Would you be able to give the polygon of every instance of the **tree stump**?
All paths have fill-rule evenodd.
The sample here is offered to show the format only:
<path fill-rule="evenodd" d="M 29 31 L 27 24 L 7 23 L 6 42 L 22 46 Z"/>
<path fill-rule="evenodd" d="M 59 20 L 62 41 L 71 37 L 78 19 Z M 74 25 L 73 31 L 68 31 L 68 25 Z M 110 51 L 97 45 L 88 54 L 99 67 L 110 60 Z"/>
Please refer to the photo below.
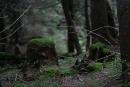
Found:
<path fill-rule="evenodd" d="M 44 37 L 40 38 L 32 39 L 29 43 L 27 49 L 27 56 L 30 63 L 33 63 L 44 64 L 42 65 L 47 64 L 52 64 L 50 63 L 54 64 L 58 63 L 57 55 L 55 47 L 55 44 L 53 40 L 49 37 L 45 37 L 43 38 Z"/>
<path fill-rule="evenodd" d="M 40 66 L 42 65 L 51 64 L 58 64 L 58 60 L 56 51 L 55 47 L 55 43 L 54 42 L 51 38 L 47 37 L 41 37 L 39 38 L 35 38 L 29 41 L 27 48 L 27 62 L 24 66 L 21 71 L 23 75 L 23 79 L 27 81 L 31 81 L 35 79 L 35 76 L 36 78 L 39 70 L 40 70 Z"/>

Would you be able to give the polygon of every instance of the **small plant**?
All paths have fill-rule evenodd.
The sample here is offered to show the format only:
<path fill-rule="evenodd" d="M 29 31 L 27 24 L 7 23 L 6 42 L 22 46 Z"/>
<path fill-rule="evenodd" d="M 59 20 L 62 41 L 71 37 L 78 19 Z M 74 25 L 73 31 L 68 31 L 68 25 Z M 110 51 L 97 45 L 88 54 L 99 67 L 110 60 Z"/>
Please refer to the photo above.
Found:
<path fill-rule="evenodd" d="M 95 42 L 97 43 L 92 44 L 90 48 L 95 49 L 103 48 L 105 45 L 104 44 L 100 42 Z"/>
<path fill-rule="evenodd" d="M 107 59 L 103 57 L 107 57 L 106 56 L 111 54 L 111 52 L 109 48 L 104 44 L 100 42 L 96 42 L 94 43 L 90 46 L 89 52 L 90 54 L 89 55 L 89 59 L 91 59 L 95 61 L 102 62 L 105 60 L 105 61 L 109 59 L 111 60 L 112 57 L 111 56 L 108 58 Z M 103 59 L 102 60 L 102 58 L 103 58 Z"/>
<path fill-rule="evenodd" d="M 95 50 L 95 49 L 99 49 L 103 52 L 102 53 L 106 54 L 110 52 L 110 49 L 105 46 L 106 45 L 100 42 L 95 42 L 97 43 L 92 44 L 90 48 L 90 49 Z"/>

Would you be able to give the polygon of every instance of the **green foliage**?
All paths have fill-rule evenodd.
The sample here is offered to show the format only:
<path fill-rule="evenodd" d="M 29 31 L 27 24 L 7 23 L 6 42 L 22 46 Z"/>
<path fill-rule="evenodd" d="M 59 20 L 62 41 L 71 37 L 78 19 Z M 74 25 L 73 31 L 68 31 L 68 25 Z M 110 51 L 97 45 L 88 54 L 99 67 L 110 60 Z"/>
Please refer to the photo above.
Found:
<path fill-rule="evenodd" d="M 65 69 L 61 69 L 60 71 L 61 75 L 66 76 L 72 76 L 78 73 L 78 71 L 73 69 L 63 68 Z"/>
<path fill-rule="evenodd" d="M 102 82 L 97 80 L 93 80 L 92 83 L 91 87 L 102 87 L 103 85 L 103 83 Z"/>
<path fill-rule="evenodd" d="M 122 67 L 121 60 L 119 56 L 115 56 L 114 60 L 105 64 L 106 66 L 105 65 L 106 68 L 105 69 L 108 73 L 109 71 L 110 76 L 115 77 L 116 76 L 117 77 L 121 76 L 122 71 Z"/>
<path fill-rule="evenodd" d="M 103 47 L 102 52 L 107 54 L 108 53 L 110 52 L 110 49 L 106 48 L 104 48 Z"/>
<path fill-rule="evenodd" d="M 36 38 L 31 40 L 30 43 L 41 46 L 49 46 L 54 45 L 54 42 L 52 38 L 50 37 L 43 37 L 39 38 Z"/>
<path fill-rule="evenodd" d="M 44 80 L 48 80 L 49 79 L 60 75 L 60 74 L 59 70 L 58 70 L 54 68 L 55 69 L 51 68 L 53 69 L 48 69 L 45 71 L 42 72 L 44 73 L 41 73 L 40 79 Z"/>
<path fill-rule="evenodd" d="M 129 87 L 129 82 L 127 81 L 123 81 L 123 83 L 121 87 Z"/>
<path fill-rule="evenodd" d="M 102 53 L 107 54 L 111 51 L 110 50 L 107 46 L 106 48 L 106 45 L 100 42 L 95 42 L 97 43 L 92 44 L 90 48 L 92 50 L 100 49 Z"/>
<path fill-rule="evenodd" d="M 99 48 L 97 49 L 102 48 L 105 46 L 104 44 L 100 42 L 95 42 L 97 43 L 92 44 L 90 48 L 95 49 Z"/>
<path fill-rule="evenodd" d="M 15 87 L 64 87 L 60 84 L 56 84 L 52 82 L 52 83 L 49 81 L 44 81 L 36 80 L 38 81 L 34 81 L 29 84 L 23 83 L 19 81 L 16 82 L 14 86 Z M 51 84 L 50 85 L 50 83 L 51 83 Z"/>
<path fill-rule="evenodd" d="M 103 70 L 103 63 L 92 63 L 94 64 L 89 64 L 87 68 L 89 71 L 99 71 Z"/>
<path fill-rule="evenodd" d="M 78 73 L 79 72 L 73 69 L 64 67 L 65 68 L 61 67 L 55 67 L 51 66 L 53 67 L 48 67 L 43 71 L 42 72 L 40 78 L 40 79 L 44 80 L 42 79 L 47 80 L 48 80 L 48 79 L 57 77 L 68 76 L 72 76 Z"/>
<path fill-rule="evenodd" d="M 16 59 L 16 56 L 10 53 L 2 52 L 0 52 L 0 59 Z"/>

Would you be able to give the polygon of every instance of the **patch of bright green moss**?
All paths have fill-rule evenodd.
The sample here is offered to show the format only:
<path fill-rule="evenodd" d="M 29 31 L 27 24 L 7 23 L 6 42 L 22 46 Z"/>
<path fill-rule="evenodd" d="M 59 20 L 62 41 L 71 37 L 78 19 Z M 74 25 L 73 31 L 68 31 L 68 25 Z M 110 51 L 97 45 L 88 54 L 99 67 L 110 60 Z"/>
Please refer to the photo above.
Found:
<path fill-rule="evenodd" d="M 92 44 L 90 48 L 91 50 L 100 49 L 101 52 L 106 54 L 110 52 L 110 49 L 105 46 L 106 45 L 100 42 L 95 42 L 97 43 Z"/>
<path fill-rule="evenodd" d="M 110 52 L 110 49 L 106 48 L 104 48 L 103 47 L 102 52 L 107 54 L 108 53 Z"/>
<path fill-rule="evenodd" d="M 88 65 L 88 67 L 87 68 L 91 71 L 101 71 L 103 68 L 103 64 L 101 63 L 95 63 Z"/>
<path fill-rule="evenodd" d="M 97 49 L 105 47 L 105 45 L 104 44 L 100 42 L 95 42 L 97 43 L 92 44 L 90 48 L 93 49 Z"/>
<path fill-rule="evenodd" d="M 52 38 L 50 37 L 44 37 L 40 38 L 36 38 L 31 40 L 30 43 L 42 46 L 42 45 L 45 46 L 49 46 L 54 45 L 54 42 Z"/>

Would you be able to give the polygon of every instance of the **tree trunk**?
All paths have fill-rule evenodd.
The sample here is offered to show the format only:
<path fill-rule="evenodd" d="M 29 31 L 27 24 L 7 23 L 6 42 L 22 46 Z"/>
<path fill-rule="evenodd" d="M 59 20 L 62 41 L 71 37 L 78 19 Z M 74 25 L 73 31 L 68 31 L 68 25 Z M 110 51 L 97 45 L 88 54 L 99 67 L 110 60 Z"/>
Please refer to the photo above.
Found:
<path fill-rule="evenodd" d="M 91 23 L 90 14 L 91 16 L 90 4 L 91 0 L 85 0 L 85 28 L 87 33 L 86 40 L 86 52 L 88 50 L 91 44 L 91 38 L 92 38 L 90 34 L 89 35 L 89 31 L 91 31 Z"/>
<path fill-rule="evenodd" d="M 108 28 L 103 28 L 100 27 L 107 26 L 108 26 L 107 11 L 106 7 L 107 1 L 105 0 L 91 0 L 91 16 L 92 26 L 92 30 L 94 30 L 98 28 L 101 28 L 101 29 L 96 30 L 94 33 L 98 34 L 97 35 L 93 34 L 93 42 L 97 41 L 101 41 L 106 42 L 105 38 L 106 40 L 107 38 L 107 31 L 106 33 L 107 29 Z"/>
<path fill-rule="evenodd" d="M 74 53 L 76 49 L 78 55 L 79 54 L 81 53 L 81 48 L 79 42 L 78 36 L 76 30 L 75 31 L 74 21 L 73 6 L 73 1 L 71 0 L 60 0 L 62 1 L 63 11 L 64 9 L 65 18 L 67 23 L 68 31 L 68 52 L 70 53 Z"/>
<path fill-rule="evenodd" d="M 3 52 L 4 51 L 5 53 L 6 49 L 6 43 L 7 39 L 1 39 L 6 37 L 6 33 L 5 32 L 1 32 L 3 33 L 0 33 L 0 40 L 1 38 L 0 43 L 0 51 Z M 2 11 L 4 10 L 1 8 L 0 9 L 0 32 L 4 30 L 5 26 L 4 23 L 4 15 Z"/>
<path fill-rule="evenodd" d="M 11 11 L 11 14 L 9 15 L 9 21 L 11 25 L 14 22 L 17 20 L 17 22 L 10 28 L 10 34 L 13 34 L 9 39 L 10 41 L 9 41 L 10 45 L 9 45 L 11 48 L 9 49 L 11 53 L 13 53 L 13 54 L 17 54 L 17 55 L 20 54 L 19 48 L 17 46 L 19 44 L 19 37 L 20 37 L 21 26 L 22 26 L 21 18 L 19 19 L 19 16 L 22 14 L 20 12 L 17 12 L 17 11 Z M 20 28 L 20 29 L 19 28 Z M 14 34 L 13 33 L 14 33 Z"/>
<path fill-rule="evenodd" d="M 128 74 L 128 70 L 130 67 L 130 25 L 129 27 L 130 23 L 130 9 L 129 5 L 130 1 L 128 0 L 117 0 L 118 12 L 119 26 L 119 32 L 120 36 L 119 34 L 120 40 L 120 49 L 121 53 L 122 65 L 122 73 L 123 81 L 128 81 L 128 77 L 127 79 L 128 75 L 126 74 Z M 128 68 L 125 68 L 126 65 L 128 65 Z M 125 71 L 126 73 L 124 73 Z"/>
<path fill-rule="evenodd" d="M 108 1 L 107 4 L 107 14 L 108 22 L 108 26 L 110 26 L 109 29 L 107 29 L 108 36 L 112 44 L 117 44 L 118 42 L 118 38 L 117 40 L 118 36 L 118 31 L 115 29 L 114 28 L 116 27 L 116 23 L 114 19 L 114 15 L 112 11 L 112 9 Z"/>

